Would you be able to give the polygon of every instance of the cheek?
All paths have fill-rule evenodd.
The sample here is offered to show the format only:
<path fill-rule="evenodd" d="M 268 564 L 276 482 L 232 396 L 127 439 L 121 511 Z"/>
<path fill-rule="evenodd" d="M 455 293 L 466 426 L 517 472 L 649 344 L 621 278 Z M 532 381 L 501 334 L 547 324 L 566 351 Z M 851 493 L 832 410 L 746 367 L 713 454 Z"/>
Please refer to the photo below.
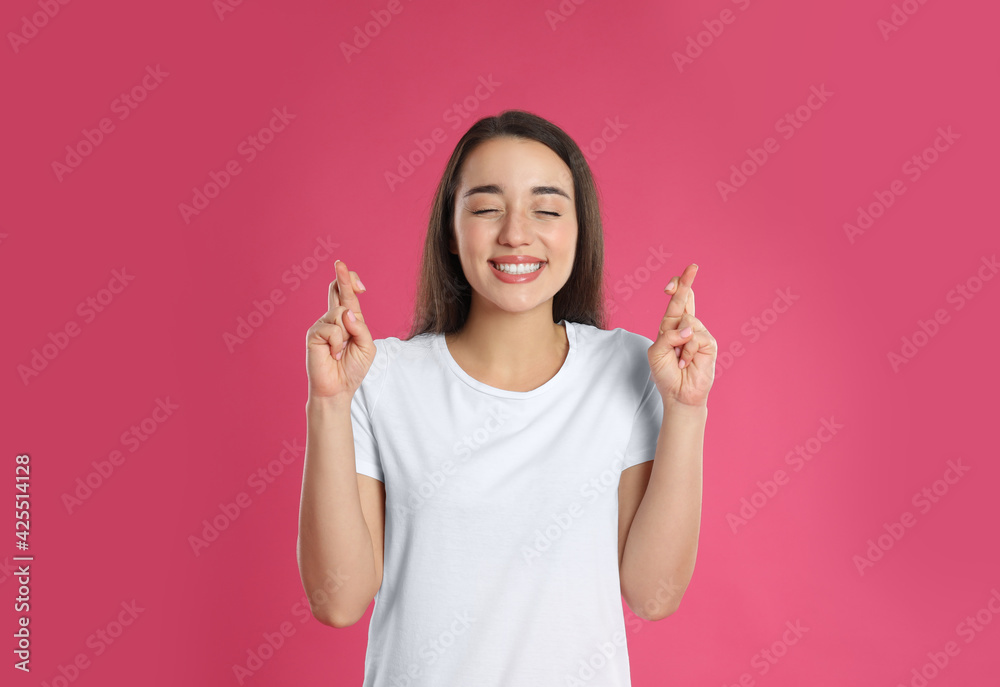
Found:
<path fill-rule="evenodd" d="M 578 238 L 578 231 L 575 224 L 561 232 L 556 239 L 560 249 L 565 255 L 569 256 L 574 254 Z"/>
<path fill-rule="evenodd" d="M 475 227 L 466 222 L 456 219 L 454 225 L 453 234 L 456 247 L 462 255 L 468 254 L 474 245 L 476 240 L 475 235 Z"/>
<path fill-rule="evenodd" d="M 492 253 L 492 245 L 495 241 L 495 234 L 487 227 L 474 224 L 466 227 L 464 233 L 462 234 L 464 242 L 464 251 L 470 256 L 476 256 L 480 257 L 485 253 Z"/>

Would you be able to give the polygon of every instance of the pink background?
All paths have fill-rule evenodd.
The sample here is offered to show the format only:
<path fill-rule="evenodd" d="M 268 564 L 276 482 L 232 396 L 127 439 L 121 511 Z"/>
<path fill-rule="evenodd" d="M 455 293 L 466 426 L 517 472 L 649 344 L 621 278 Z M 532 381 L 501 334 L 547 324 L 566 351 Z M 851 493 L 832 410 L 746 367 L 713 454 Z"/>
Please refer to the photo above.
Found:
<path fill-rule="evenodd" d="M 661 287 L 689 262 L 698 262 L 697 314 L 732 357 L 719 359 L 705 446 L 705 494 L 698 566 L 678 613 L 657 623 L 626 615 L 634 685 L 911 685 L 935 652 L 948 658 L 931 685 L 967 685 L 998 675 L 1000 593 L 996 500 L 997 319 L 1000 283 L 986 265 L 997 252 L 998 65 L 995 4 L 908 1 L 908 21 L 884 36 L 879 22 L 892 21 L 893 2 L 528 3 L 401 2 L 399 14 L 386 14 L 388 3 L 244 2 L 219 16 L 212 2 L 72 2 L 27 28 L 38 1 L 11 0 L 1 10 L 4 109 L 0 277 L 4 298 L 3 466 L 6 509 L 0 571 L 6 684 L 46 684 L 105 685 L 239 685 L 233 670 L 285 623 L 295 630 L 242 685 L 361 685 L 369 616 L 348 629 L 327 628 L 305 614 L 295 550 L 303 455 L 282 450 L 305 440 L 304 332 L 323 312 L 335 257 L 363 277 L 365 315 L 376 337 L 406 335 L 430 199 L 450 150 L 474 119 L 510 108 L 528 109 L 555 121 L 588 150 L 604 203 L 611 324 L 653 337 L 667 303 Z M 31 675 L 13 669 L 14 463 L 19 452 L 31 455 Z M 243 491 L 251 503 L 197 556 L 188 540 Z M 233 159 L 241 171 L 188 223 L 178 209 Z M 717 185 L 770 137 L 778 144 L 744 184 L 724 198 Z M 117 449 L 125 460 L 70 513 L 63 501 L 89 475 Z M 863 232 L 849 237 L 844 227 L 898 180 L 905 191 Z M 272 107 L 295 116 L 251 161 L 239 146 L 272 120 Z M 224 337 L 277 289 L 279 300 L 244 342 L 228 345 Z M 142 611 L 110 646 L 93 640 L 133 599 Z M 392 18 L 349 62 L 341 49 L 373 17 Z M 147 68 L 161 77 L 134 110 L 114 101 L 141 84 Z M 61 176 L 52 168 L 85 140 L 84 129 L 101 142 Z M 699 35 L 706 48 L 679 69 L 674 56 Z M 384 175 L 412 153 L 416 164 L 393 188 Z M 35 352 L 53 341 L 43 370 L 22 380 Z M 442 141 L 421 160 L 417 143 L 439 128 Z M 101 292 L 121 269 L 134 278 L 116 294 Z M 768 496 L 755 493 L 782 468 L 788 478 Z M 734 528 L 744 497 L 760 510 Z M 917 180 L 905 162 L 924 153 L 928 162 Z M 909 513 L 901 538 L 879 537 Z M 912 498 L 940 480 L 935 503 Z M 934 152 L 939 127 L 959 136 Z M 277 474 L 268 482 L 247 480 L 270 464 Z M 121 437 L 146 420 L 146 441 Z M 335 243 L 335 255 L 314 254 L 319 239 Z M 798 129 L 775 127 L 799 107 Z M 108 298 L 100 313 L 88 314 L 87 298 Z M 783 632 L 797 621 L 809 630 L 798 640 Z M 80 653 L 90 664 L 75 674 L 68 667 Z M 154 412 L 159 399 L 176 405 L 171 415 Z M 906 363 L 892 364 L 918 332 Z M 794 462 L 795 446 L 806 446 L 809 462 Z M 829 418 L 842 427 L 832 436 L 820 428 Z M 315 270 L 296 283 L 292 267 Z M 949 460 L 969 468 L 955 480 Z M 813 86 L 833 95 L 808 100 Z"/>

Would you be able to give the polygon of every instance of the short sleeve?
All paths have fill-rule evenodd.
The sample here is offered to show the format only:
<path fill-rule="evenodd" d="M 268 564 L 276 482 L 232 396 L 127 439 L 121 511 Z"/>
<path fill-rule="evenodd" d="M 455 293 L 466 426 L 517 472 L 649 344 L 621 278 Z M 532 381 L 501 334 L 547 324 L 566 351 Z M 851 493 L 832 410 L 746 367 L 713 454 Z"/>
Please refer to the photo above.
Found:
<path fill-rule="evenodd" d="M 663 404 L 662 397 L 650 373 L 645 384 L 640 402 L 633 419 L 630 437 L 624 455 L 623 470 L 654 458 L 656 448 L 663 417 Z"/>
<path fill-rule="evenodd" d="M 384 476 L 378 444 L 375 435 L 373 418 L 379 396 L 385 381 L 388 364 L 388 351 L 382 340 L 374 340 L 377 352 L 373 363 L 361 385 L 353 396 L 351 404 L 351 416 L 354 441 L 356 468 L 357 474 L 363 474 L 384 482 Z"/>

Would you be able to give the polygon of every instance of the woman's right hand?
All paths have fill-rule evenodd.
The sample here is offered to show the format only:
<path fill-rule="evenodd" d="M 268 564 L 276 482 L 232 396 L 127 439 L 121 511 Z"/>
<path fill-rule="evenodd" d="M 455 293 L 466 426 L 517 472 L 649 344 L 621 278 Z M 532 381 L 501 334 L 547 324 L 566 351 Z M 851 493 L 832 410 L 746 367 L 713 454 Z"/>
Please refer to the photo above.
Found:
<path fill-rule="evenodd" d="M 369 330 L 365 324 L 356 293 L 355 285 L 360 283 L 355 273 L 348 270 L 346 264 L 338 260 L 335 264 L 336 280 L 329 285 L 328 310 L 307 332 L 307 366 L 310 399 L 344 399 L 349 403 L 370 368 L 377 352 Z M 348 313 L 353 313 L 354 321 Z"/>

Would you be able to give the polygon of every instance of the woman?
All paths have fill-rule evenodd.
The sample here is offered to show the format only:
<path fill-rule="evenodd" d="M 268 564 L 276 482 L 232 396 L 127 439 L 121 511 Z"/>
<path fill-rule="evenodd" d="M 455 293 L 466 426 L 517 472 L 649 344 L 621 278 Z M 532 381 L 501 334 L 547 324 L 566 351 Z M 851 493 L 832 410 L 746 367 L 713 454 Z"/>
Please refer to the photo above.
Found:
<path fill-rule="evenodd" d="M 655 341 L 623 329 L 604 330 L 602 229 L 594 180 L 579 147 L 556 125 L 525 111 L 508 111 L 475 123 L 457 144 L 439 184 L 426 238 L 414 325 L 409 337 L 373 340 L 359 306 L 360 278 L 338 260 L 327 311 L 307 332 L 308 428 L 298 540 L 299 569 L 310 596 L 314 617 L 336 628 L 356 623 L 374 597 L 363 685 L 630 685 L 622 597 L 640 618 L 658 620 L 675 611 L 693 573 L 700 523 L 703 438 L 717 343 L 694 314 L 694 264 L 666 284 L 671 298 Z"/>

